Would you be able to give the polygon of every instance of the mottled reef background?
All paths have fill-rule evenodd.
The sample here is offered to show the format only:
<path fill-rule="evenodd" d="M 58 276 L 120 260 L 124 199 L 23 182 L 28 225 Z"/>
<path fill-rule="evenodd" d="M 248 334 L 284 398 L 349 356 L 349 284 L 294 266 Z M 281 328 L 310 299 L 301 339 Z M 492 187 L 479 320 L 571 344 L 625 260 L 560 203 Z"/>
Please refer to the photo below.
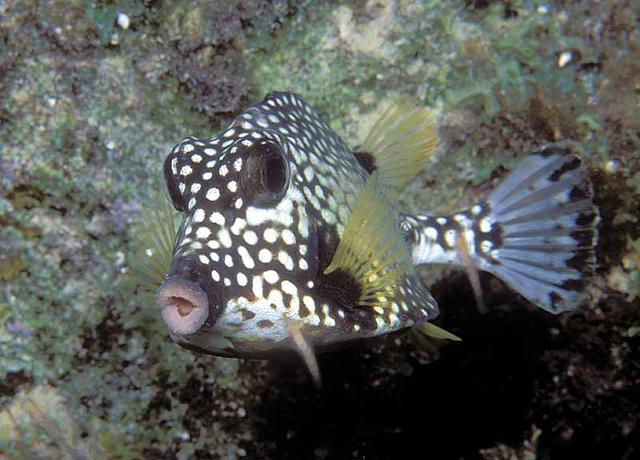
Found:
<path fill-rule="evenodd" d="M 155 0 L 0 1 L 0 458 L 228 459 L 559 458 L 631 459 L 640 457 L 640 11 L 638 1 L 511 1 L 471 0 L 315 2 L 307 1 L 169 1 Z M 490 188 L 529 151 L 546 142 L 571 138 L 584 145 L 602 215 L 599 267 L 588 305 L 558 318 L 533 308 L 490 276 L 482 277 L 488 309 L 479 313 L 464 273 L 451 270 L 424 270 L 444 313 L 438 323 L 464 338 L 462 343 L 419 343 L 410 334 L 389 337 L 319 358 L 325 385 L 316 393 L 300 363 L 251 362 L 194 355 L 171 344 L 152 304 L 137 293 L 128 272 L 133 234 L 145 203 L 158 197 L 163 156 L 185 135 L 210 136 L 247 105 L 274 89 L 297 91 L 322 112 L 351 145 L 356 146 L 381 109 L 398 94 L 408 94 L 439 113 L 444 148 L 402 198 L 408 209 L 443 211 L 465 206 Z"/>

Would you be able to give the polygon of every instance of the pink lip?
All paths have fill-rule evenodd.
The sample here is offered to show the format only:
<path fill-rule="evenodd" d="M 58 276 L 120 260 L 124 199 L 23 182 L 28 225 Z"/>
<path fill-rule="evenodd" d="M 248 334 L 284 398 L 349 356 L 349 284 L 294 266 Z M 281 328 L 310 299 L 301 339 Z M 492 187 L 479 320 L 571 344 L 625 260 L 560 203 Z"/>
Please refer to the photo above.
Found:
<path fill-rule="evenodd" d="M 196 283 L 179 278 L 169 278 L 159 288 L 157 294 L 157 301 L 161 308 L 161 314 L 163 319 L 172 333 L 180 335 L 191 334 L 197 331 L 204 323 L 208 316 L 208 302 L 206 294 Z"/>

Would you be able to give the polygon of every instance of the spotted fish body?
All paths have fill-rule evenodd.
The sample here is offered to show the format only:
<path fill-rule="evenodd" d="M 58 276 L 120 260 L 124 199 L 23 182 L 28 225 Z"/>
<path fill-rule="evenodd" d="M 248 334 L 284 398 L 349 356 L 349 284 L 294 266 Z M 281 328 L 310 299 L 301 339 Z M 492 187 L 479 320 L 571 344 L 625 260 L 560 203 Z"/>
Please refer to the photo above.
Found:
<path fill-rule="evenodd" d="M 271 93 L 261 102 L 241 113 L 223 133 L 209 140 L 190 137 L 177 144 L 165 161 L 164 172 L 173 206 L 184 214 L 174 246 L 172 263 L 158 291 L 158 301 L 173 340 L 186 348 L 226 356 L 269 357 L 272 353 L 293 349 L 293 335 L 299 335 L 316 351 L 342 343 L 424 324 L 438 314 L 436 303 L 418 277 L 413 265 L 432 262 L 461 263 L 456 247 L 457 237 L 466 234 L 473 262 L 481 269 L 490 271 L 500 264 L 498 251 L 508 236 L 494 215 L 501 205 L 489 201 L 449 217 L 403 215 L 396 211 L 389 194 L 377 191 L 371 204 L 362 195 L 372 189 L 372 181 L 393 176 L 386 167 L 378 175 L 375 158 L 353 152 L 337 134 L 299 96 L 289 93 Z M 376 245 L 384 242 L 375 229 L 366 234 L 367 219 L 354 228 L 357 241 L 360 229 L 372 243 L 370 251 L 360 240 L 360 252 L 368 254 L 372 268 L 362 279 L 374 283 L 384 271 L 394 273 L 393 286 L 375 293 L 373 304 L 362 304 L 363 283 L 347 269 L 332 270 L 332 261 L 358 207 L 387 207 L 389 212 L 378 219 L 380 226 L 390 221 L 392 237 L 402 238 L 402 247 L 394 246 L 392 257 L 401 261 L 382 270 L 383 260 L 375 257 Z M 568 219 L 566 231 L 556 229 L 556 234 L 566 238 L 567 259 L 579 252 L 571 234 L 575 226 L 569 225 L 591 207 L 590 196 L 581 196 Z M 595 217 L 580 228 L 587 228 L 591 246 L 584 256 L 585 261 L 593 254 Z M 570 274 L 570 268 L 558 267 L 565 278 L 585 279 L 585 269 Z M 550 172 L 565 165 L 567 156 L 560 155 L 564 159 L 552 163 Z M 578 171 L 583 182 L 582 168 L 565 170 L 572 180 Z M 554 271 L 541 275 L 545 282 L 554 283 Z M 556 258 L 555 265 L 564 263 L 564 259 Z"/>
<path fill-rule="evenodd" d="M 200 284 L 206 294 L 209 311 L 200 328 L 188 334 L 172 331 L 172 338 L 181 345 L 223 355 L 258 356 L 289 347 L 289 324 L 300 325 L 307 340 L 317 349 L 340 342 L 377 335 L 413 325 L 437 316 L 436 305 L 413 271 L 402 281 L 400 298 L 390 300 L 389 308 L 353 308 L 353 286 L 335 276 L 324 276 L 323 271 L 329 264 L 346 225 L 356 198 L 365 185 L 368 174 L 349 148 L 319 116 L 295 94 L 273 93 L 262 102 L 240 114 L 224 132 L 210 140 L 187 138 L 176 146 L 165 162 L 165 173 L 171 195 L 177 208 L 185 213 L 175 246 L 173 262 L 167 278 L 169 282 L 175 277 Z M 273 197 L 265 196 L 257 169 L 261 159 L 273 154 L 272 165 L 259 165 L 273 170 L 270 174 L 284 176 Z"/>

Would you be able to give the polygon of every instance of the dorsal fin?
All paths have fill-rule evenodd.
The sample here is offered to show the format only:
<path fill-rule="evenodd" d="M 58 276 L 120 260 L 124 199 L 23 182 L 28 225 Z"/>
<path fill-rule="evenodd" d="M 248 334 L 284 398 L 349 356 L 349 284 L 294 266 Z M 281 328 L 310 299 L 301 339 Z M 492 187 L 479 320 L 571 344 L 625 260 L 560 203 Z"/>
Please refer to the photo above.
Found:
<path fill-rule="evenodd" d="M 324 271 L 325 275 L 341 269 L 349 273 L 357 282 L 361 290 L 358 305 L 388 307 L 390 300 L 396 296 L 395 290 L 411 267 L 411 260 L 405 243 L 398 228 L 396 216 L 387 198 L 381 189 L 381 174 L 375 170 L 370 176 L 364 188 L 359 194 L 339 244 L 329 266 Z"/>
<path fill-rule="evenodd" d="M 423 107 L 417 107 L 409 97 L 401 97 L 394 101 L 391 105 L 375 123 L 356 155 L 363 165 L 368 171 L 379 170 L 385 186 L 397 192 L 402 191 L 405 187 L 426 165 L 438 145 L 439 141 L 435 120 L 432 114 Z"/>

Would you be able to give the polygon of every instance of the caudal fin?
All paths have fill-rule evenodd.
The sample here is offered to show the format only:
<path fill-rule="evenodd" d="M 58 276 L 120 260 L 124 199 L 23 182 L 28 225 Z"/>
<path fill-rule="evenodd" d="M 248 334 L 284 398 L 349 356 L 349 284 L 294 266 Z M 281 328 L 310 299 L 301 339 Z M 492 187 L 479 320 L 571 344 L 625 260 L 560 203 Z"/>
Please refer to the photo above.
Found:
<path fill-rule="evenodd" d="M 478 298 L 481 298 L 476 269 L 493 273 L 526 298 L 543 309 L 556 313 L 574 309 L 584 299 L 586 288 L 594 275 L 597 235 L 598 213 L 592 202 L 593 190 L 587 171 L 580 158 L 572 153 L 568 144 L 555 144 L 546 147 L 523 160 L 485 200 L 465 211 L 447 216 L 419 215 L 402 215 L 401 228 L 410 247 L 414 264 L 435 263 L 455 264 L 466 267 Z"/>
<path fill-rule="evenodd" d="M 543 309 L 556 313 L 574 309 L 585 298 L 585 290 L 593 276 L 596 262 L 595 253 L 599 215 L 592 201 L 593 189 L 586 169 L 581 159 L 572 153 L 567 145 L 550 145 L 523 160 L 489 196 L 485 202 L 470 210 L 479 211 L 476 222 L 479 232 L 475 232 L 476 248 L 476 259 L 483 259 L 479 268 L 493 273 L 526 298 Z"/>

